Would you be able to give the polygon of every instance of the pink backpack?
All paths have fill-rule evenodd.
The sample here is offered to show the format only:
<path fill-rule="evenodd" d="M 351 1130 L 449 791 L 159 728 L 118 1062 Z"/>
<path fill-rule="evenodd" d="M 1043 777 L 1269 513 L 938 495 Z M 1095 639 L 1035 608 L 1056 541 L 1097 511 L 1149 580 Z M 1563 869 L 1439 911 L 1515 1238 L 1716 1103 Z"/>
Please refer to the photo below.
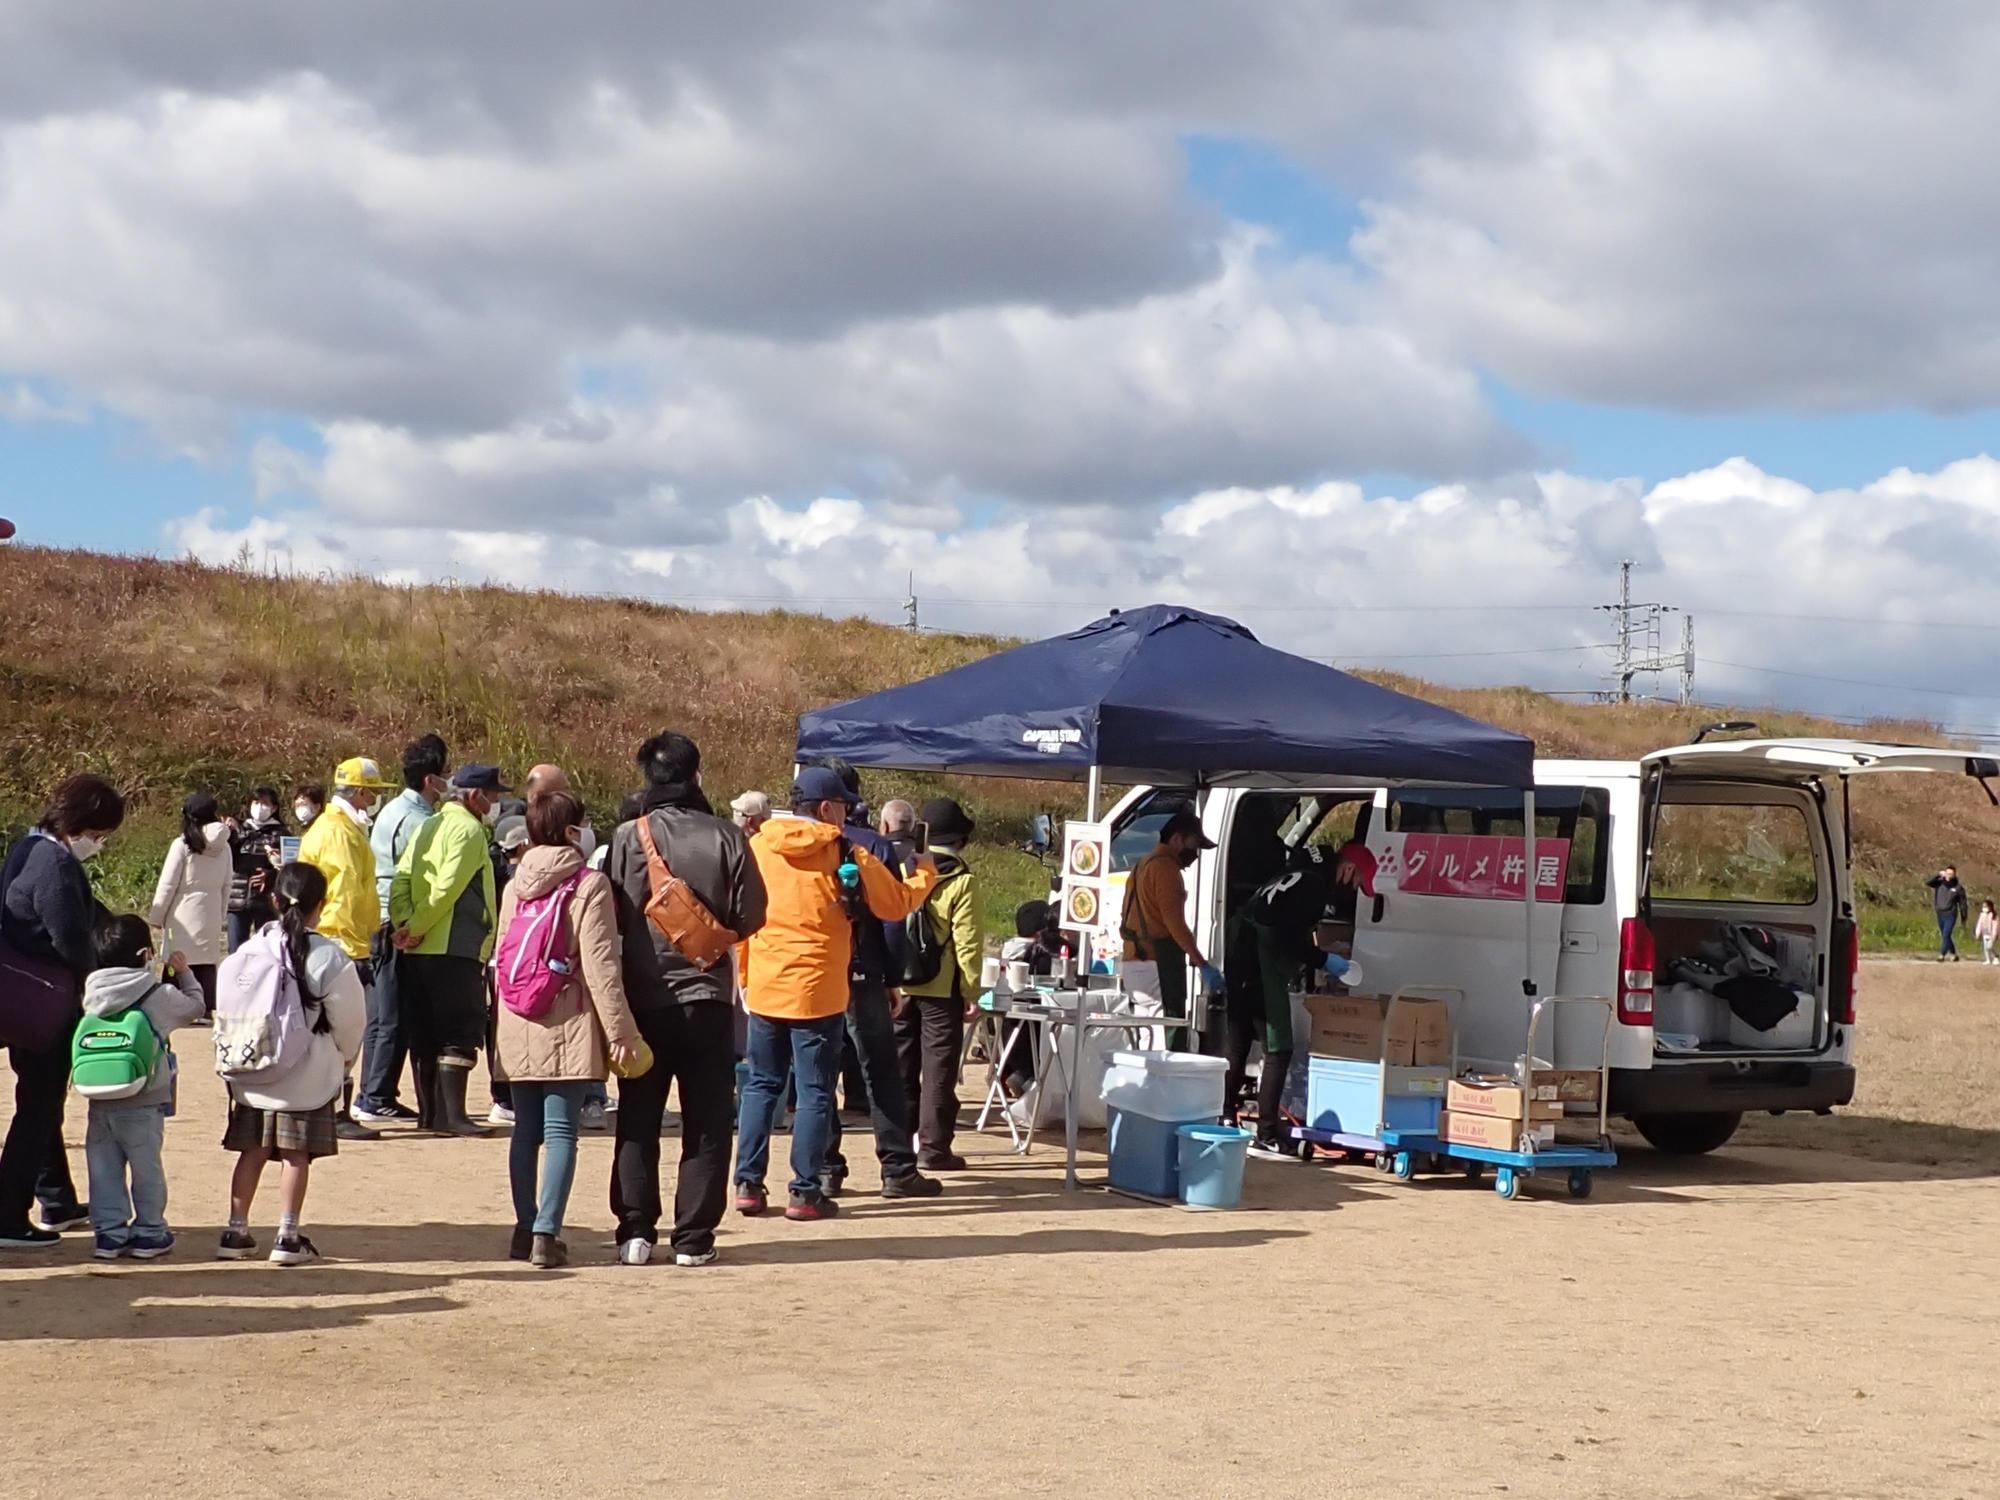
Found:
<path fill-rule="evenodd" d="M 501 1002 L 512 1012 L 528 1020 L 542 1020 L 574 976 L 571 924 L 568 918 L 570 903 L 587 870 L 582 869 L 542 896 L 521 900 L 495 952 L 495 985 Z"/>

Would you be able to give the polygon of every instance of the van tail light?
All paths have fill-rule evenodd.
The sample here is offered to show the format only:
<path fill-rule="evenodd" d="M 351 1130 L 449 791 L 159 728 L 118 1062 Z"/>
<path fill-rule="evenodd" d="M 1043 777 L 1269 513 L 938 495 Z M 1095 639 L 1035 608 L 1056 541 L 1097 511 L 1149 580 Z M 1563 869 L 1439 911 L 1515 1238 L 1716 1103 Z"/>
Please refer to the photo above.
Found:
<path fill-rule="evenodd" d="M 1830 1013 L 1837 1024 L 1852 1025 L 1856 1023 L 1856 998 L 1860 958 L 1858 924 L 1851 918 L 1843 918 L 1835 923 L 1833 951 L 1833 986 L 1830 998 Z"/>
<path fill-rule="evenodd" d="M 1628 918 L 1622 924 L 1620 942 L 1620 980 L 1617 1001 L 1618 1020 L 1624 1024 L 1636 1026 L 1653 1025 L 1656 950 L 1654 937 L 1647 923 L 1639 918 Z"/>

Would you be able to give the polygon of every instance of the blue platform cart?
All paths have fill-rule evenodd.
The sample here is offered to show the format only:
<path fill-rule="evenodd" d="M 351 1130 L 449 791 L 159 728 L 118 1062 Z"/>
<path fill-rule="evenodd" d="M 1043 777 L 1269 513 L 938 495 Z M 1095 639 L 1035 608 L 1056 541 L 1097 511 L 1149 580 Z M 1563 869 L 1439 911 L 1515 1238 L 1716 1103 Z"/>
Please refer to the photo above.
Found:
<path fill-rule="evenodd" d="M 1524 1182 L 1539 1173 L 1566 1174 L 1569 1196 L 1580 1199 L 1590 1196 L 1595 1170 L 1615 1166 L 1617 1158 L 1608 1135 L 1608 1057 L 1614 1010 L 1611 1000 L 1599 997 L 1550 996 L 1535 1000 L 1530 1015 L 1526 1048 L 1515 1069 L 1517 1083 L 1526 1091 L 1532 1088 L 1533 1061 L 1544 1018 L 1560 1005 L 1590 1006 L 1603 1010 L 1597 1105 L 1597 1133 L 1594 1147 L 1559 1143 L 1537 1149 L 1503 1151 L 1445 1141 L 1438 1147 L 1449 1157 L 1463 1162 L 1466 1178 L 1477 1183 L 1489 1165 L 1495 1169 L 1495 1191 L 1503 1200 L 1517 1197 Z"/>
<path fill-rule="evenodd" d="M 1309 1056 L 1306 1121 L 1289 1129 L 1300 1159 L 1309 1161 L 1317 1149 L 1365 1160 L 1405 1181 L 1421 1168 L 1439 1169 L 1445 1157 L 1435 1130 L 1446 1084 L 1457 1071 L 1458 1008 L 1466 996 L 1456 987 L 1406 986 L 1391 996 L 1383 1022 L 1382 1054 L 1373 1061 Z M 1441 1000 L 1446 1006 L 1451 1039 L 1451 1062 L 1447 1065 L 1415 1067 L 1391 1064 L 1386 1057 L 1391 1018 L 1397 1006 L 1410 1000 Z"/>

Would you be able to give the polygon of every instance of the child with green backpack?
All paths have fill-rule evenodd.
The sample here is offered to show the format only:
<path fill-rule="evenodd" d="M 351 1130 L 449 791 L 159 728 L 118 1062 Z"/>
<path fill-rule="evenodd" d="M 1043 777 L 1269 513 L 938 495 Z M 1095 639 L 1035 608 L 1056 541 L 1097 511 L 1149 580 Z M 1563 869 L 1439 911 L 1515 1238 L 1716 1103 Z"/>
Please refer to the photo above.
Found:
<path fill-rule="evenodd" d="M 84 984 L 82 1019 L 72 1045 L 72 1084 L 90 1102 L 86 1144 L 90 1211 L 97 1259 L 153 1259 L 166 1254 L 175 1243 L 166 1223 L 167 1187 L 162 1160 L 164 1122 L 172 1108 L 176 1077 L 168 1035 L 204 1017 L 204 995 L 180 954 L 173 954 L 164 983 L 151 972 L 152 936 L 143 918 L 126 915 L 101 917 L 92 934 L 96 967 Z"/>

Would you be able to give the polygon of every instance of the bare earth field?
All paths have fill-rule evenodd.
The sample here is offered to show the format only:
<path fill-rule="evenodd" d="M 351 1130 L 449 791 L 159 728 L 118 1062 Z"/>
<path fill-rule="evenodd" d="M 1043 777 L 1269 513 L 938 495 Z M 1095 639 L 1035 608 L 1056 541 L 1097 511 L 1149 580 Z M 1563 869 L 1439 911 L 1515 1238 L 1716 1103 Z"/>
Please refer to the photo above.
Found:
<path fill-rule="evenodd" d="M 167 1149 L 180 1249 L 154 1265 L 91 1263 L 87 1236 L 0 1265 L 6 1495 L 217 1494 L 316 1496 L 805 1494 L 1936 1497 L 2000 1494 L 2000 1367 L 1992 1260 L 2000 1238 L 2000 1109 L 1994 1089 L 2000 973 L 1883 963 L 1864 973 L 1862 1097 L 1841 1119 L 1755 1120 L 1724 1153 L 1686 1163 L 1634 1148 L 1584 1204 L 1539 1185 L 1512 1205 L 1454 1179 L 1399 1185 L 1361 1169 L 1253 1163 L 1244 1211 L 1205 1215 L 1060 1190 L 1060 1156 L 1045 1147 L 1024 1163 L 991 1138 L 968 1140 L 974 1167 L 938 1202 L 910 1206 L 855 1194 L 836 1225 L 729 1222 L 720 1265 L 698 1272 L 610 1265 L 607 1136 L 587 1139 L 568 1234 L 579 1265 L 550 1274 L 507 1263 L 505 1144 L 392 1138 L 355 1145 L 316 1171 L 306 1223 L 330 1262 L 296 1271 L 209 1260 L 225 1202 L 221 1088 L 192 1067 Z M 72 1104 L 69 1141 L 81 1183 L 83 1106 Z M 275 1179 L 256 1225 L 268 1244 Z"/>

